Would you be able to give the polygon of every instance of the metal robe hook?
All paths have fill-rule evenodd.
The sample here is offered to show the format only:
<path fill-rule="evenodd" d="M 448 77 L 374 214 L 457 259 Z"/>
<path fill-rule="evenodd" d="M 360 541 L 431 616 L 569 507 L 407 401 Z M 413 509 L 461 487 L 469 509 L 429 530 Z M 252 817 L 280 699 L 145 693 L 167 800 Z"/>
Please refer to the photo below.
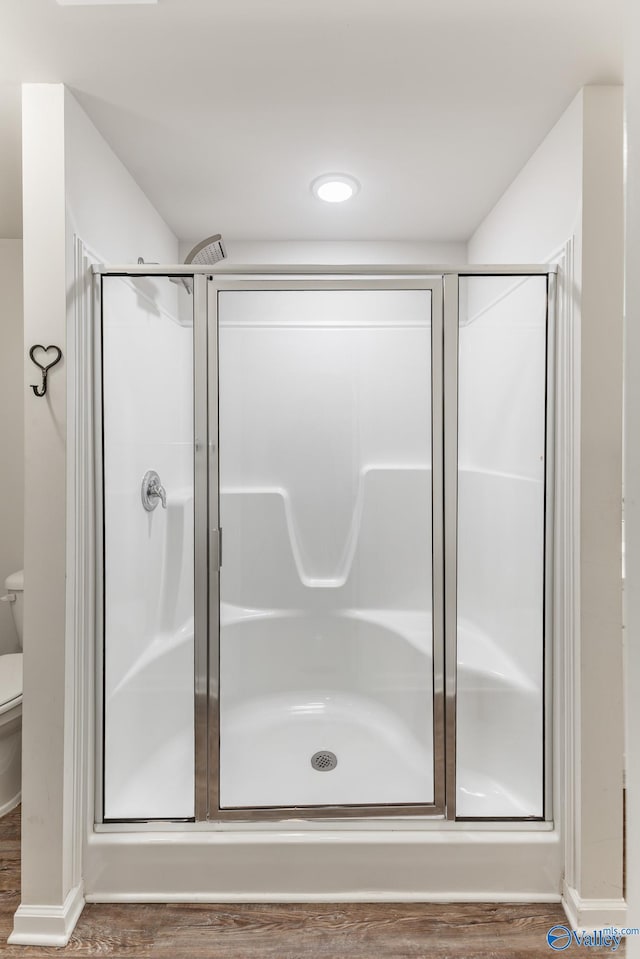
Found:
<path fill-rule="evenodd" d="M 29 354 L 32 361 L 42 372 L 42 381 L 40 387 L 32 384 L 31 387 L 35 395 L 39 397 L 45 396 L 47 391 L 47 379 L 48 371 L 60 361 L 62 357 L 62 352 L 60 348 L 54 345 L 50 345 L 46 347 L 36 344 L 30 348 Z M 54 359 L 47 363 L 40 362 L 34 355 L 36 350 L 40 350 L 45 356 L 51 352 L 55 354 Z"/>

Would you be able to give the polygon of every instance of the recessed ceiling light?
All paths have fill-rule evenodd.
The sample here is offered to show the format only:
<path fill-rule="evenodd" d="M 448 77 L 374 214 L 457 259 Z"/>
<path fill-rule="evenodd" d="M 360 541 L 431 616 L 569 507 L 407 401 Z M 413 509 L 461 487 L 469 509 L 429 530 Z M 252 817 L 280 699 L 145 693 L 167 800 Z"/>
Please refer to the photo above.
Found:
<path fill-rule="evenodd" d="M 318 177 L 312 182 L 311 187 L 313 194 L 318 198 L 326 202 L 333 203 L 339 203 L 347 200 L 359 192 L 360 185 L 354 177 L 344 174 L 337 174 L 328 174 Z"/>

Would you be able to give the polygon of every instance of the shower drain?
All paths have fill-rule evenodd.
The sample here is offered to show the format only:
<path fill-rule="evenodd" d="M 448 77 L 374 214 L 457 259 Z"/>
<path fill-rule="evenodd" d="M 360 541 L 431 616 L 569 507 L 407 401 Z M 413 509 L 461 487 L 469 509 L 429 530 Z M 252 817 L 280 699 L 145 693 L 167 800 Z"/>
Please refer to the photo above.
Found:
<path fill-rule="evenodd" d="M 319 771 L 332 771 L 337 765 L 337 756 L 333 752 L 326 750 L 315 752 L 311 758 L 311 764 L 313 768 Z"/>

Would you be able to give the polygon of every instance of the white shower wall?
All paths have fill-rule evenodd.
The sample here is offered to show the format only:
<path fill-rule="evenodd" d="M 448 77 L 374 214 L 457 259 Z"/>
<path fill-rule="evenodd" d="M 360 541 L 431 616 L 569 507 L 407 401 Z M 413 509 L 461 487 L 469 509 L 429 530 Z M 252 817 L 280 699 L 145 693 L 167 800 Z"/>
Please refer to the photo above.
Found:
<path fill-rule="evenodd" d="M 462 281 L 465 310 L 461 317 L 459 344 L 458 639 L 457 813 L 463 816 L 541 816 L 543 812 L 543 630 L 544 600 L 546 277 L 507 279 L 474 277 Z"/>
<path fill-rule="evenodd" d="M 186 291 L 165 279 L 105 277 L 103 281 L 103 342 L 105 541 L 105 818 L 180 818 L 194 816 L 193 562 L 193 326 L 181 324 L 179 317 L 193 311 Z M 145 512 L 140 495 L 142 479 L 147 470 L 156 470 L 167 492 L 167 507 Z"/>
<path fill-rule="evenodd" d="M 430 296 L 423 291 L 376 291 L 287 292 L 225 293 L 221 294 L 221 347 L 220 382 L 221 410 L 235 419 L 221 421 L 224 464 L 223 489 L 263 487 L 284 490 L 299 578 L 306 583 L 336 584 L 346 577 L 368 472 L 373 467 L 430 469 Z"/>

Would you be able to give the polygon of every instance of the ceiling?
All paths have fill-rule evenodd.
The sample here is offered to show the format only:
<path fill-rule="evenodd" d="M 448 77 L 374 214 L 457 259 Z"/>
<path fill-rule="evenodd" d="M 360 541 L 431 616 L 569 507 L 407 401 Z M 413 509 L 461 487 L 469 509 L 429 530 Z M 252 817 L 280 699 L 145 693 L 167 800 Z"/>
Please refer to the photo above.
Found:
<path fill-rule="evenodd" d="M 466 240 L 583 84 L 622 82 L 622 0 L 394 0 L 386 4 L 376 0 L 168 0 L 140 5 L 60 6 L 53 0 L 0 0 L 0 237 L 20 236 L 19 85 L 22 81 L 67 83 L 178 237 L 185 240 L 221 231 L 228 239 Z M 361 182 L 360 194 L 346 204 L 324 204 L 311 195 L 309 184 L 319 173 L 349 172 Z"/>

